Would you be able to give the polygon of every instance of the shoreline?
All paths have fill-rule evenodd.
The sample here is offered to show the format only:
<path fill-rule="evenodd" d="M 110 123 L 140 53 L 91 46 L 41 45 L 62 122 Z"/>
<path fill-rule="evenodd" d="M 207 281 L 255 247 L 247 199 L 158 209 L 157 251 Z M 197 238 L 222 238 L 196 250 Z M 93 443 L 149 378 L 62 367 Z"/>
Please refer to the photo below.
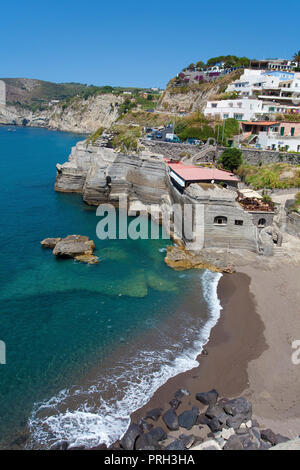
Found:
<path fill-rule="evenodd" d="M 170 379 L 156 391 L 148 403 L 131 415 L 131 422 L 137 422 L 146 415 L 149 410 L 162 407 L 165 412 L 169 407 L 168 402 L 172 399 L 176 390 L 183 388 L 189 391 L 191 395 L 183 397 L 179 412 L 184 411 L 194 405 L 199 406 L 199 402 L 195 399 L 195 394 L 199 392 L 205 392 L 213 388 L 217 389 L 220 395 L 226 397 L 234 397 L 243 393 L 248 388 L 248 380 L 247 367 L 249 362 L 260 356 L 267 347 L 263 333 L 264 325 L 256 310 L 255 298 L 249 289 L 250 283 L 250 277 L 243 273 L 236 273 L 232 275 L 223 275 L 218 284 L 218 296 L 221 302 L 222 308 L 218 322 L 211 330 L 209 339 L 205 347 L 208 352 L 207 356 L 201 354 L 196 358 L 200 365 Z M 160 417 L 158 424 L 166 430 L 164 423 Z"/>

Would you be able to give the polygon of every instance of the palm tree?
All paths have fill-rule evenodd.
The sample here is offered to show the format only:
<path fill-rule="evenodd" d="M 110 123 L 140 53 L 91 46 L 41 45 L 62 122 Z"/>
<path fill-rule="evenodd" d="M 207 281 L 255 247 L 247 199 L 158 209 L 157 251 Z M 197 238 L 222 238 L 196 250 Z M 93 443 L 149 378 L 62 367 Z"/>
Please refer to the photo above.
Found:
<path fill-rule="evenodd" d="M 300 67 L 300 50 L 294 54 L 293 59 L 296 63 L 297 61 L 297 67 Z"/>

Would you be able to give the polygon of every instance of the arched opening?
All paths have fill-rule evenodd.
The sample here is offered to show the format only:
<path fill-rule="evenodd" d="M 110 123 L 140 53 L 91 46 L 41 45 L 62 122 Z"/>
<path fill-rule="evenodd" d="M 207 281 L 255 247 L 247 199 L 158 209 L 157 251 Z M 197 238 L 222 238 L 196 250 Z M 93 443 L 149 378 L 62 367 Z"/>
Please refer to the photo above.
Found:
<path fill-rule="evenodd" d="M 217 225 L 227 225 L 227 217 L 223 216 L 216 216 L 214 219 L 214 224 Z"/>
<path fill-rule="evenodd" d="M 260 218 L 258 221 L 258 227 L 263 228 L 261 227 L 265 227 L 266 223 L 266 220 L 264 218 Z"/>

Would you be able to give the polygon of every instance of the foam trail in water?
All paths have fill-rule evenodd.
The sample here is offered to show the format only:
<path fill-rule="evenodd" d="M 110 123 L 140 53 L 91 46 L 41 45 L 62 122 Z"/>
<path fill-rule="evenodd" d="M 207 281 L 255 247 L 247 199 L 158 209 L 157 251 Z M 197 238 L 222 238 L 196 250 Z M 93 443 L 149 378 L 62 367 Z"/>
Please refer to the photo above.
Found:
<path fill-rule="evenodd" d="M 110 445 L 122 436 L 128 427 L 130 420 L 130 415 L 149 401 L 156 390 L 174 376 L 198 366 L 197 357 L 204 345 L 208 341 L 211 329 L 217 322 L 222 308 L 217 295 L 217 287 L 221 274 L 205 271 L 201 277 L 203 296 L 208 306 L 209 312 L 209 319 L 200 330 L 193 325 L 185 329 L 180 343 L 172 344 L 162 351 L 140 351 L 132 360 L 117 364 L 109 376 L 88 388 L 74 387 L 70 390 L 62 390 L 59 394 L 47 401 L 36 404 L 29 422 L 31 433 L 31 439 L 29 447 L 47 447 L 60 440 L 67 440 L 74 446 L 84 445 L 90 447 L 103 443 Z M 79 400 L 80 404 L 76 409 L 72 409 L 75 400 Z M 190 342 L 192 333 L 194 340 Z"/>

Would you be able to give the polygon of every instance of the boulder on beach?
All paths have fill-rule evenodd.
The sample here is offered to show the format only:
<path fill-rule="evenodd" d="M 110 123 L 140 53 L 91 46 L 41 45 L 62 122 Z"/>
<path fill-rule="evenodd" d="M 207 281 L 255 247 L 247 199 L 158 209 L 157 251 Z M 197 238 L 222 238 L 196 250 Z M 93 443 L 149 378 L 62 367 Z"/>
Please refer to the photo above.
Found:
<path fill-rule="evenodd" d="M 95 247 L 94 241 L 89 239 L 89 237 L 80 235 L 69 235 L 63 239 L 61 238 L 47 238 L 42 241 L 41 244 L 44 247 L 53 249 L 53 254 L 58 257 L 63 258 L 73 258 L 81 262 L 92 264 L 98 263 L 98 257 L 94 256 L 93 254 Z"/>
<path fill-rule="evenodd" d="M 196 394 L 196 399 L 205 405 L 212 405 L 216 404 L 218 397 L 218 392 L 214 389 L 211 390 L 207 392 L 199 393 Z"/>
<path fill-rule="evenodd" d="M 179 428 L 179 424 L 177 415 L 173 407 L 166 411 L 163 416 L 163 420 L 167 427 L 171 430 L 178 430 Z"/>

